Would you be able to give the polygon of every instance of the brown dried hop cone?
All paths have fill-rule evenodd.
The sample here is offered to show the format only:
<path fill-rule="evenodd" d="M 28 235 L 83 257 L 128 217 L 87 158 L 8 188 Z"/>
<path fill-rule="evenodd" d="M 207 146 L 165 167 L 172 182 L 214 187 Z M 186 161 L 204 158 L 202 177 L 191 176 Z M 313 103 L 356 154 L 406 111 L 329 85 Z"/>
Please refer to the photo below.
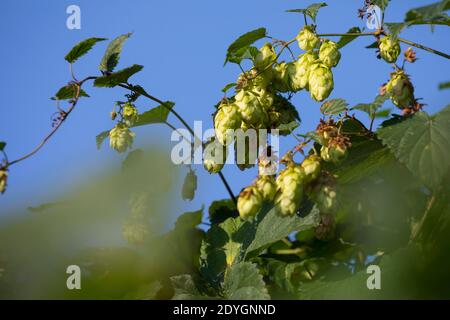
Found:
<path fill-rule="evenodd" d="M 331 139 L 338 136 L 338 129 L 335 124 L 332 118 L 328 121 L 325 121 L 321 119 L 319 124 L 316 129 L 317 134 L 318 134 L 321 139 L 321 144 L 323 145 L 327 145 L 330 139 Z"/>
<path fill-rule="evenodd" d="M 224 102 L 219 105 L 218 110 L 214 118 L 215 131 L 217 139 L 221 144 L 226 145 L 230 144 L 233 140 L 233 131 L 241 127 L 242 120 L 242 116 L 238 107 L 236 104 Z"/>
<path fill-rule="evenodd" d="M 397 39 L 393 39 L 390 35 L 383 37 L 380 41 L 379 45 L 380 55 L 386 62 L 390 63 L 394 63 L 398 60 L 397 59 L 401 52 L 401 48 L 400 47 L 399 42 Z"/>
<path fill-rule="evenodd" d="M 237 204 L 237 208 L 239 212 L 240 217 L 243 219 L 248 219 L 253 217 L 260 211 L 262 206 L 263 198 L 256 186 L 249 186 L 243 190 L 240 194 L 238 198 Z"/>
<path fill-rule="evenodd" d="M 303 196 L 303 192 L 304 186 L 303 186 L 305 175 L 304 171 L 302 167 L 294 163 L 290 163 L 279 175 L 276 181 L 278 194 L 277 194 L 275 200 L 276 207 L 279 213 L 283 216 L 293 216 L 297 211 L 300 205 Z"/>
<path fill-rule="evenodd" d="M 408 76 L 403 70 L 399 70 L 391 74 L 391 78 L 389 82 L 385 85 L 384 90 L 391 100 L 398 108 L 403 109 L 409 108 L 414 106 L 416 101 L 414 95 L 414 88 Z"/>

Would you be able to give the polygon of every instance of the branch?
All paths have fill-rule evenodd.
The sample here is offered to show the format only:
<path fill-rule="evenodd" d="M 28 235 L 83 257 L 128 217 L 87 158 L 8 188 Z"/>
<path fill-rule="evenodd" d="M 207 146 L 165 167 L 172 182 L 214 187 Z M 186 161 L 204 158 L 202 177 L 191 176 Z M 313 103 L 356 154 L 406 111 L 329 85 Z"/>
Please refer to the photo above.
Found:
<path fill-rule="evenodd" d="M 435 54 L 441 56 L 445 58 L 450 59 L 450 55 L 444 53 L 433 49 L 422 45 L 402 38 L 398 38 L 398 41 L 402 42 L 406 44 L 410 45 Z"/>

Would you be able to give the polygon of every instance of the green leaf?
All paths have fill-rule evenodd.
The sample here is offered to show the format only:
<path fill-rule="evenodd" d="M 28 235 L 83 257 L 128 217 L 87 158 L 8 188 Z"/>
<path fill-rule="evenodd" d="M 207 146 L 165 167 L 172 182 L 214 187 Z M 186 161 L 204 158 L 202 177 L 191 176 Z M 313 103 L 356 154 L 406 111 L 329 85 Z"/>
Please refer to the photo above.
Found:
<path fill-rule="evenodd" d="M 450 89 L 450 82 L 443 82 L 445 83 L 440 83 L 439 86 L 439 90 L 441 90 Z"/>
<path fill-rule="evenodd" d="M 377 5 L 382 11 L 386 11 L 384 10 L 386 9 L 388 5 L 390 0 L 372 0 L 372 4 Z"/>
<path fill-rule="evenodd" d="M 263 211 L 258 215 L 258 221 L 260 221 L 257 225 L 256 233 L 253 240 L 246 250 L 246 256 L 254 251 L 260 250 L 273 243 L 287 236 L 295 231 L 300 231 L 313 228 L 319 224 L 319 213 L 317 208 L 313 207 L 310 212 L 301 212 L 306 217 L 302 218 L 298 216 L 288 217 L 281 217 L 275 207 L 267 213 Z"/>
<path fill-rule="evenodd" d="M 73 84 L 69 84 L 59 89 L 55 96 L 50 99 L 55 100 L 67 100 L 74 99 L 76 96 L 78 91 L 77 86 L 78 85 Z M 89 96 L 85 91 L 80 88 L 79 95 L 79 97 L 89 97 Z"/>
<path fill-rule="evenodd" d="M 260 274 L 256 265 L 249 262 L 241 262 L 231 267 L 226 274 L 223 285 L 223 290 L 226 298 L 230 300 L 268 300 L 270 297 L 266 288 L 262 275 Z"/>
<path fill-rule="evenodd" d="M 236 205 L 231 199 L 225 199 L 223 200 L 218 200 L 212 202 L 209 208 L 209 219 L 212 224 L 217 224 L 222 222 L 229 218 L 235 218 L 239 216 L 239 214 L 237 210 Z"/>
<path fill-rule="evenodd" d="M 365 112 L 369 115 L 370 119 L 375 117 L 377 112 L 383 105 L 388 99 L 388 95 L 378 95 L 372 103 L 362 103 L 358 104 L 352 108 L 350 109 L 353 110 L 359 110 Z"/>
<path fill-rule="evenodd" d="M 412 9 L 406 13 L 405 22 L 412 24 L 435 24 L 450 25 L 450 20 L 448 15 L 444 12 L 450 9 L 450 0 L 444 0 L 425 6 Z"/>
<path fill-rule="evenodd" d="M 308 16 L 315 22 L 316 20 L 317 15 L 320 8 L 328 6 L 327 5 L 327 4 L 323 2 L 319 3 L 316 3 L 312 4 L 305 9 L 296 9 L 286 10 L 286 12 L 302 13 Z"/>
<path fill-rule="evenodd" d="M 341 48 L 357 38 L 357 36 L 349 35 L 345 35 L 344 37 L 343 35 L 337 43 L 338 47 Z M 352 27 L 346 32 L 349 33 L 361 33 L 361 29 L 358 27 Z"/>
<path fill-rule="evenodd" d="M 325 115 L 337 115 L 347 110 L 348 104 L 344 99 L 332 99 L 325 102 L 324 102 L 320 108 L 320 111 Z"/>
<path fill-rule="evenodd" d="M 197 226 L 202 223 L 202 216 L 204 208 L 202 206 L 202 208 L 196 211 L 183 213 L 181 216 L 179 216 L 175 224 L 175 230 L 182 230 L 195 228 Z"/>
<path fill-rule="evenodd" d="M 105 139 L 109 137 L 109 129 L 108 131 L 104 131 L 97 135 L 96 138 L 96 145 L 98 150 L 100 149 Z"/>
<path fill-rule="evenodd" d="M 175 103 L 170 101 L 165 101 L 164 105 L 160 105 L 150 110 L 138 115 L 138 117 L 134 124 L 133 123 L 132 127 L 136 127 L 151 124 L 159 123 L 163 123 L 166 121 L 171 109 L 174 107 Z"/>
<path fill-rule="evenodd" d="M 72 48 L 70 52 L 65 56 L 65 60 L 70 63 L 74 63 L 77 59 L 84 55 L 89 51 L 91 50 L 94 45 L 98 42 L 103 41 L 108 39 L 104 38 L 99 38 L 93 37 L 91 38 L 90 38 L 80 42 Z"/>
<path fill-rule="evenodd" d="M 105 52 L 100 64 L 99 68 L 101 71 L 105 71 L 112 72 L 117 65 L 119 61 L 120 56 L 124 42 L 131 36 L 131 32 L 118 37 L 111 41 Z"/>
<path fill-rule="evenodd" d="M 7 144 L 6 142 L 1 141 L 0 144 L 0 151 L 3 151 Z"/>
<path fill-rule="evenodd" d="M 297 121 L 293 121 L 286 124 L 280 124 L 276 129 L 282 132 L 291 132 L 300 126 L 300 123 Z"/>
<path fill-rule="evenodd" d="M 388 29 L 390 34 L 393 38 L 397 38 L 400 33 L 411 24 L 407 23 L 403 23 L 403 22 L 401 23 L 385 23 Z"/>
<path fill-rule="evenodd" d="M 432 117 L 423 112 L 419 112 L 410 118 L 395 125 L 383 128 L 378 131 L 378 136 L 382 139 L 383 143 L 389 147 L 399 161 L 406 165 L 409 170 L 419 178 L 428 186 L 432 188 L 436 188 L 442 180 L 449 167 L 450 161 L 450 104 L 440 112 Z"/>
<path fill-rule="evenodd" d="M 365 48 L 370 49 L 378 49 L 379 47 L 378 41 L 374 41 L 373 43 L 365 47 Z"/>
<path fill-rule="evenodd" d="M 126 83 L 131 76 L 132 76 L 143 69 L 143 66 L 134 64 L 130 67 L 120 70 L 116 72 L 99 77 L 94 81 L 94 86 L 97 87 L 107 87 L 111 88 L 123 83 Z"/>
<path fill-rule="evenodd" d="M 171 298 L 174 300 L 200 300 L 208 298 L 202 295 L 199 291 L 195 282 L 191 275 L 186 274 L 184 275 L 173 276 L 170 278 L 174 292 L 174 296 Z"/>
<path fill-rule="evenodd" d="M 225 64 L 228 62 L 236 62 L 234 60 L 245 55 L 249 49 L 250 45 L 251 45 L 258 40 L 266 37 L 266 28 L 259 28 L 245 34 L 241 36 L 230 45 L 227 51 L 226 59 L 225 60 Z"/>
<path fill-rule="evenodd" d="M 225 85 L 221 91 L 225 93 L 230 89 L 236 86 L 238 84 L 234 83 L 230 83 L 226 85 L 226 87 Z"/>
<path fill-rule="evenodd" d="M 375 111 L 374 118 L 388 118 L 390 115 L 392 111 L 392 109 L 390 108 L 386 108 L 388 109 L 384 109 L 376 112 Z"/>

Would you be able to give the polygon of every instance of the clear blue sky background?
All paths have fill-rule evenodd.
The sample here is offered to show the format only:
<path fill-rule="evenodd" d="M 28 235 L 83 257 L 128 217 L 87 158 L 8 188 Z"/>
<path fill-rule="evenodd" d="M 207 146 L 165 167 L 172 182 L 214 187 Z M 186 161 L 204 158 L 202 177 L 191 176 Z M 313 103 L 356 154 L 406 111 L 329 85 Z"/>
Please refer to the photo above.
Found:
<path fill-rule="evenodd" d="M 191 123 L 195 120 L 202 120 L 210 127 L 213 106 L 221 97 L 220 89 L 227 83 L 235 81 L 239 71 L 235 65 L 223 66 L 226 48 L 238 35 L 265 25 L 271 36 L 287 40 L 294 37 L 303 24 L 303 16 L 283 12 L 288 9 L 305 7 L 314 1 L 277 0 L 215 1 L 204 0 L 186 1 L 124 1 L 2 0 L 0 4 L 0 29 L 2 41 L 0 64 L 0 86 L 2 94 L 0 124 L 0 140 L 8 141 L 7 151 L 11 160 L 31 150 L 50 129 L 50 116 L 55 110 L 54 103 L 48 98 L 70 79 L 68 66 L 63 58 L 73 45 L 86 38 L 94 36 L 112 38 L 127 32 L 135 32 L 125 45 L 119 67 L 125 67 L 135 63 L 144 65 L 145 69 L 131 80 L 135 83 L 141 83 L 149 92 L 162 99 L 175 101 L 177 110 Z M 94 136 L 113 125 L 108 116 L 115 100 L 121 99 L 125 92 L 121 90 L 97 89 L 86 87 L 91 98 L 83 99 L 62 129 L 36 156 L 13 167 L 11 171 L 8 190 L 0 199 L 0 215 L 4 217 L 15 208 L 23 208 L 51 200 L 72 185 L 81 182 L 92 174 L 104 170 L 104 162 L 110 160 L 119 163 L 121 157 L 107 147 L 97 152 Z M 388 79 L 391 68 L 389 64 L 375 58 L 375 51 L 363 48 L 373 41 L 369 38 L 360 38 L 343 49 L 341 62 L 334 72 L 336 85 L 331 98 L 344 98 L 352 105 L 362 102 L 370 102 L 377 95 L 378 87 Z M 435 113 L 449 102 L 450 91 L 437 91 L 438 83 L 449 80 L 450 62 L 443 58 L 418 50 L 419 61 L 407 69 L 416 87 L 416 97 L 423 97 L 429 112 Z M 354 26 L 364 27 L 364 22 L 357 18 L 356 10 L 362 6 L 363 0 L 329 0 L 329 7 L 322 9 L 318 16 L 319 33 L 344 32 Z M 199 194 L 192 203 L 179 202 L 173 207 L 180 212 L 195 209 L 213 200 L 227 197 L 227 193 L 217 177 L 209 175 L 199 166 Z M 450 52 L 449 30 L 438 26 L 432 34 L 429 27 L 421 26 L 404 31 L 403 37 L 445 52 Z M 314 128 L 320 116 L 319 103 L 314 103 L 304 91 L 293 99 L 304 121 L 299 130 L 305 132 Z M 156 126 L 137 130 L 136 147 L 150 144 L 171 147 L 170 133 L 166 127 Z M 76 74 L 80 77 L 95 74 L 107 43 L 101 43 L 75 64 Z M 414 0 L 393 0 L 386 14 L 386 21 L 393 22 L 402 20 L 407 9 L 435 2 Z M 242 174 L 235 166 L 224 169 L 235 193 L 250 182 L 256 174 L 255 169 Z M 66 25 L 66 9 L 71 3 L 81 6 L 82 30 L 67 30 Z M 283 150 L 294 144 L 291 138 L 282 141 Z M 150 108 L 153 104 L 140 102 L 141 111 Z"/>

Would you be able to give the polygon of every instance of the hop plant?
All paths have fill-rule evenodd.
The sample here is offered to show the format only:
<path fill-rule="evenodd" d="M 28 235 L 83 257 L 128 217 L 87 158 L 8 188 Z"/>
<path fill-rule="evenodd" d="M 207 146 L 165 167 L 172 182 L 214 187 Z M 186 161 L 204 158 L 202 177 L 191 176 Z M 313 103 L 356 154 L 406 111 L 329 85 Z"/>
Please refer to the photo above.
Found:
<path fill-rule="evenodd" d="M 0 171 L 0 193 L 2 193 L 3 194 L 6 190 L 7 185 L 8 173 L 6 170 L 2 169 Z"/>
<path fill-rule="evenodd" d="M 196 189 L 197 189 L 197 177 L 194 171 L 191 169 L 186 176 L 183 184 L 182 191 L 182 199 L 191 201 L 194 198 Z"/>
<path fill-rule="evenodd" d="M 220 172 L 224 166 L 227 156 L 227 148 L 220 143 L 214 140 L 213 140 L 206 144 L 203 156 L 203 163 L 204 167 L 210 174 L 214 174 Z"/>
<path fill-rule="evenodd" d="M 319 177 L 321 170 L 321 166 L 320 159 L 321 158 L 316 155 L 309 155 L 309 156 L 305 158 L 301 165 L 304 171 L 307 182 L 310 182 L 317 179 Z"/>
<path fill-rule="evenodd" d="M 268 67 L 271 63 L 275 62 L 276 58 L 276 54 L 274 49 L 272 45 L 270 43 L 266 43 L 259 51 L 254 60 L 254 65 L 256 69 L 261 71 Z"/>
<path fill-rule="evenodd" d="M 336 67 L 339 62 L 341 58 L 341 54 L 336 43 L 328 40 L 321 45 L 319 53 L 319 58 L 328 68 Z"/>
<path fill-rule="evenodd" d="M 232 133 L 228 130 L 235 130 L 241 127 L 242 119 L 241 113 L 237 105 L 233 104 L 222 103 L 219 108 L 214 118 L 215 131 L 217 139 L 220 143 L 224 145 L 228 145 L 232 140 Z"/>
<path fill-rule="evenodd" d="M 271 68 L 268 68 L 263 71 L 259 72 L 255 68 L 240 74 L 237 80 L 237 84 L 236 88 L 239 90 L 243 89 L 246 90 L 261 90 L 266 89 L 272 80 L 273 73 Z"/>
<path fill-rule="evenodd" d="M 292 68 L 292 63 L 287 64 L 284 61 L 279 63 L 274 66 L 273 75 L 273 84 L 276 91 L 283 92 L 288 92 L 290 89 L 290 83 L 289 85 L 290 79 L 289 72 L 288 68 Z"/>
<path fill-rule="evenodd" d="M 334 214 L 336 211 L 338 205 L 337 200 L 337 195 L 334 184 L 334 181 L 327 177 L 319 178 L 318 182 L 312 191 L 311 197 L 317 205 L 321 213 L 326 214 Z"/>
<path fill-rule="evenodd" d="M 237 207 L 239 214 L 242 219 L 248 219 L 253 217 L 261 210 L 263 199 L 263 197 L 259 191 L 256 186 L 249 186 L 242 191 L 239 196 L 237 202 Z"/>
<path fill-rule="evenodd" d="M 277 190 L 276 183 L 274 176 L 268 175 L 261 175 L 263 176 L 259 176 L 255 184 L 258 190 L 261 194 L 263 198 L 263 200 L 268 201 L 272 201 L 274 198 Z"/>
<path fill-rule="evenodd" d="M 335 230 L 335 224 L 333 216 L 329 214 L 321 214 L 320 218 L 320 222 L 318 226 L 316 227 L 314 231 L 315 235 L 316 238 L 323 241 L 327 241 L 331 240 L 334 236 Z"/>
<path fill-rule="evenodd" d="M 397 59 L 401 52 L 401 47 L 400 49 L 399 41 L 396 39 L 392 39 L 392 37 L 388 35 L 388 36 L 383 37 L 380 41 L 379 45 L 380 55 L 386 62 L 390 63 L 394 63 L 398 60 Z"/>
<path fill-rule="evenodd" d="M 255 128 L 263 128 L 267 126 L 268 120 L 268 115 L 266 110 L 267 106 L 263 105 L 262 102 L 268 102 L 260 98 L 250 91 L 241 90 L 235 97 L 237 105 L 242 116 L 242 120 L 246 123 L 247 126 Z"/>
<path fill-rule="evenodd" d="M 282 125 L 286 125 L 295 121 L 300 121 L 299 115 L 296 109 L 287 99 L 280 95 L 275 95 L 273 105 L 269 113 L 270 128 L 275 129 L 279 128 Z M 292 130 L 284 129 L 279 129 L 279 134 L 284 136 L 290 134 Z"/>
<path fill-rule="evenodd" d="M 132 146 L 135 135 L 129 128 L 122 124 L 117 124 L 109 133 L 110 143 L 110 147 L 116 150 L 117 152 L 122 153 L 127 151 Z"/>
<path fill-rule="evenodd" d="M 312 98 L 317 101 L 320 102 L 328 98 L 334 87 L 334 83 L 332 71 L 324 63 L 317 62 L 312 65 L 310 70 L 309 79 L 308 77 L 309 87 L 310 93 Z"/>
<path fill-rule="evenodd" d="M 276 183 L 278 192 L 275 201 L 276 207 L 279 213 L 283 216 L 290 216 L 294 215 L 297 211 L 300 205 L 303 195 L 303 185 L 305 174 L 303 169 L 301 166 L 291 163 L 279 174 Z"/>
<path fill-rule="evenodd" d="M 389 82 L 385 85 L 385 90 L 388 95 L 393 103 L 395 105 L 401 109 L 404 109 L 409 107 L 414 106 L 415 102 L 414 92 L 414 88 L 409 78 L 402 69 L 397 71 L 391 74 L 391 78 Z"/>
<path fill-rule="evenodd" d="M 320 41 L 319 37 L 316 34 L 312 26 L 305 26 L 299 33 L 296 38 L 299 46 L 302 50 L 307 51 L 309 51 L 317 47 Z"/>
<path fill-rule="evenodd" d="M 290 83 L 293 91 L 297 91 L 303 89 L 308 89 L 309 77 L 311 67 L 314 61 L 318 60 L 318 56 L 315 51 L 311 51 L 303 54 L 299 56 L 299 59 L 295 63 L 295 69 L 291 68 L 289 73 L 290 79 Z"/>
<path fill-rule="evenodd" d="M 256 142 L 252 139 L 243 139 L 240 141 L 237 139 L 234 146 L 235 152 L 235 161 L 239 169 L 243 171 L 243 170 L 251 168 L 255 165 L 257 159 L 259 144 L 258 138 L 256 135 Z"/>

